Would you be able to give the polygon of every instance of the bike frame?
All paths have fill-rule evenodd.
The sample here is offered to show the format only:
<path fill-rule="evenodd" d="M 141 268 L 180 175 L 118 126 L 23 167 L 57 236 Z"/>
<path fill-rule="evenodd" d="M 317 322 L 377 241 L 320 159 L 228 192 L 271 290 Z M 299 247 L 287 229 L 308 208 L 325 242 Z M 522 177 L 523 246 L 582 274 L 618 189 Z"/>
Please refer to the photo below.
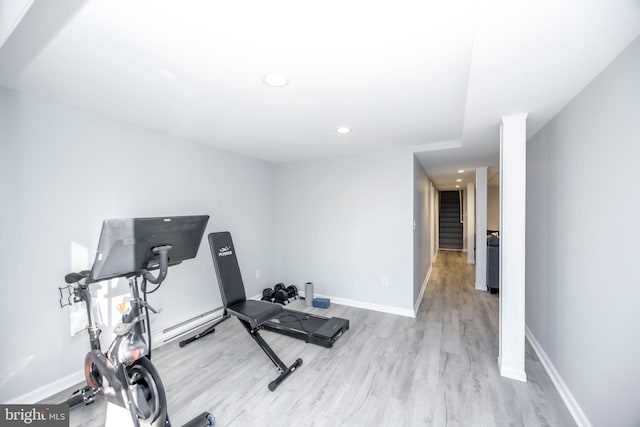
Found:
<path fill-rule="evenodd" d="M 151 362 L 151 333 L 149 321 L 149 311 L 158 312 L 148 304 L 146 287 L 149 282 L 159 287 L 167 275 L 168 267 L 196 257 L 209 216 L 205 215 L 112 219 L 103 221 L 96 257 L 91 269 L 66 274 L 65 281 L 68 286 L 59 288 L 61 307 L 82 301 L 86 302 L 86 309 L 90 350 L 85 359 L 85 373 L 87 385 L 71 395 L 67 401 L 70 407 L 83 403 L 90 404 L 99 392 L 110 402 L 107 406 L 107 422 L 116 423 L 115 419 L 109 420 L 109 412 L 113 403 L 130 411 L 133 425 L 137 427 L 142 423 L 153 426 L 170 427 L 165 391 L 159 374 Z M 126 277 L 131 291 L 130 309 L 122 315 L 121 321 L 114 329 L 114 338 L 107 351 L 102 351 L 100 341 L 101 331 L 97 323 L 89 287 L 92 283 Z M 190 426 L 211 426 L 214 420 L 211 414 L 204 412 L 186 424 Z M 65 305 L 63 290 L 69 291 Z M 147 342 L 144 338 L 145 331 L 149 338 Z"/>
<path fill-rule="evenodd" d="M 147 343 L 144 339 L 144 334 L 147 328 L 148 317 L 144 309 L 146 303 L 141 299 L 137 275 L 128 279 L 131 294 L 130 305 L 130 310 L 124 314 L 122 320 L 114 329 L 116 336 L 106 354 L 102 352 L 100 340 L 101 330 L 97 324 L 93 304 L 93 298 L 89 288 L 90 284 L 82 283 L 74 290 L 74 294 L 81 300 L 85 302 L 88 324 L 88 330 L 91 351 L 85 356 L 85 375 L 87 384 L 91 389 L 91 401 L 97 392 L 102 392 L 108 401 L 129 409 L 135 426 L 139 426 L 139 398 L 137 394 L 136 385 L 131 383 L 127 368 L 143 357 L 149 357 L 149 348 Z M 165 416 L 156 416 L 156 423 L 151 424 L 160 426 L 165 425 Z M 160 408 L 156 406 L 156 412 L 166 411 L 166 408 Z"/>

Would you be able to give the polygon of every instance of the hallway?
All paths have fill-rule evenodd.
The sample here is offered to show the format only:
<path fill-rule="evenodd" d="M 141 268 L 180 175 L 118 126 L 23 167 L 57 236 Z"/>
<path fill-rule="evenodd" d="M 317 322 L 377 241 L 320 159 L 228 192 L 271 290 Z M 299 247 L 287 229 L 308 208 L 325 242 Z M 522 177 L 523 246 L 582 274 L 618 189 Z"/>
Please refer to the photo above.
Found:
<path fill-rule="evenodd" d="M 547 374 L 527 341 L 526 346 L 526 370 L 529 382 L 524 383 L 500 377 L 497 364 L 498 350 L 498 316 L 499 296 L 474 290 L 475 268 L 467 263 L 467 253 L 452 251 L 440 251 L 434 264 L 432 274 L 417 317 L 418 327 L 424 326 L 434 338 L 431 342 L 433 351 L 439 344 L 437 386 L 428 387 L 432 394 L 428 400 L 437 402 L 434 412 L 434 425 L 487 426 L 515 425 L 520 426 L 575 426 L 574 422 Z"/>

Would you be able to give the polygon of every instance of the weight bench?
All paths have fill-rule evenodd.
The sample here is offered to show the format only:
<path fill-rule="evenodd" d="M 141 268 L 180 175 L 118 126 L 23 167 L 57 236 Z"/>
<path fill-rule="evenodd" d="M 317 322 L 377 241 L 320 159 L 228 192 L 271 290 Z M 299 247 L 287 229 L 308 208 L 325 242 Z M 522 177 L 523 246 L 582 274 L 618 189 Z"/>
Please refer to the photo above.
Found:
<path fill-rule="evenodd" d="M 287 367 L 284 363 L 264 340 L 259 332 L 265 322 L 275 317 L 283 311 L 282 306 L 268 302 L 263 301 L 247 300 L 245 291 L 233 243 L 229 232 L 217 232 L 208 235 L 209 242 L 214 265 L 222 298 L 224 310 L 228 314 L 236 317 L 277 368 L 281 374 L 267 386 L 273 392 L 283 380 L 303 364 L 302 358 L 298 358 L 291 366 Z"/>

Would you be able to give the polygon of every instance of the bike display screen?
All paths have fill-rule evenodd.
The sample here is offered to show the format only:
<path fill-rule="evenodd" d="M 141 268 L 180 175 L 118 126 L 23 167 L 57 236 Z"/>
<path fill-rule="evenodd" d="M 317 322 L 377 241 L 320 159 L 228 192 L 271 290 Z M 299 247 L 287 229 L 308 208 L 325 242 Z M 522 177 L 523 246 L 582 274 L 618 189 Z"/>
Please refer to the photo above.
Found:
<path fill-rule="evenodd" d="M 152 270 L 159 267 L 159 256 L 154 252 L 154 248 L 170 245 L 172 249 L 168 251 L 169 265 L 175 265 L 185 260 L 194 258 L 197 254 L 209 217 L 208 215 L 194 216 L 116 219 L 104 220 L 95 260 L 91 271 L 90 280 L 97 281 L 119 277 L 128 277 L 140 274 L 141 270 Z"/>

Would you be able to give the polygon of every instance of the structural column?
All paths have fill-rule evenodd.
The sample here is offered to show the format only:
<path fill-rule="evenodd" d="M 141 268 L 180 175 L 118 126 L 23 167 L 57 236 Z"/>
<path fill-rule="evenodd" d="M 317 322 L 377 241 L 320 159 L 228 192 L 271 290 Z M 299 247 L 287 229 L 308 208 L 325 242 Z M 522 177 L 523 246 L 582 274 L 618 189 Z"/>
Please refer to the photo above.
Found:
<path fill-rule="evenodd" d="M 476 260 L 476 254 L 474 249 L 475 243 L 475 192 L 473 183 L 467 183 L 467 199 L 465 202 L 467 206 L 467 211 L 466 226 L 467 236 L 465 236 L 467 245 L 468 264 L 474 264 Z"/>
<path fill-rule="evenodd" d="M 502 376 L 526 382 L 525 363 L 525 229 L 526 207 L 526 113 L 502 117 L 500 147 L 500 234 L 500 296 L 499 355 L 498 364 Z"/>
<path fill-rule="evenodd" d="M 435 205 L 436 193 L 435 188 L 432 181 L 430 184 L 430 221 L 430 253 L 431 255 L 430 262 L 432 265 L 435 260 L 436 248 L 436 218 Z"/>
<path fill-rule="evenodd" d="M 440 195 L 438 190 L 434 188 L 434 214 L 435 236 L 435 251 L 434 262 L 439 250 L 439 238 L 440 228 L 439 224 L 440 206 Z"/>
<path fill-rule="evenodd" d="M 476 276 L 475 285 L 476 289 L 486 291 L 487 248 L 486 245 L 487 223 L 487 167 L 481 167 L 476 169 L 476 231 L 475 239 L 476 253 Z"/>

